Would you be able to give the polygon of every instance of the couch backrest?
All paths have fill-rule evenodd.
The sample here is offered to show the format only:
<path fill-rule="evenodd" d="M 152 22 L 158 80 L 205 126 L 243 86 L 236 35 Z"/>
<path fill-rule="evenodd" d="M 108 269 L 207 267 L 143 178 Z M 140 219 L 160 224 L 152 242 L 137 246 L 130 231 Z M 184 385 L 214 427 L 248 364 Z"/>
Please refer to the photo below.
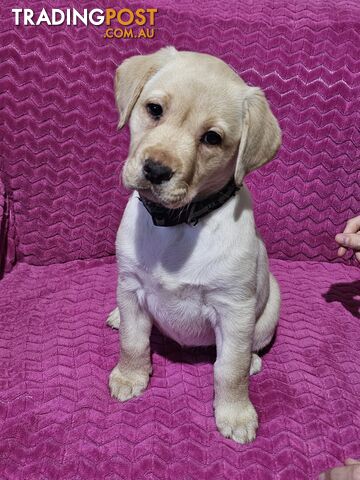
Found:
<path fill-rule="evenodd" d="M 276 159 L 259 171 L 250 175 L 247 182 L 253 193 L 258 226 L 266 242 L 270 255 L 280 258 L 330 261 L 336 259 L 335 233 L 343 228 L 345 220 L 360 211 L 359 163 L 360 59 L 360 9 L 356 2 L 279 0 L 246 1 L 224 2 L 217 0 L 204 4 L 159 0 L 151 3 L 158 8 L 154 39 L 103 39 L 104 27 L 59 26 L 15 27 L 10 2 L 5 2 L 1 19 L 1 58 L 5 60 L 1 67 L 0 77 L 4 106 L 3 112 L 2 176 L 14 215 L 17 259 L 34 264 L 45 264 L 81 258 L 100 257 L 113 254 L 115 234 L 126 200 L 126 194 L 119 185 L 120 168 L 127 151 L 128 134 L 116 132 L 117 115 L 113 97 L 113 76 L 116 66 L 125 58 L 137 53 L 148 53 L 170 43 L 180 49 L 207 52 L 220 57 L 231 64 L 249 84 L 263 87 L 283 130 L 283 145 Z M 86 3 L 88 9 L 110 6 L 104 1 Z M 82 10 L 85 3 L 78 1 L 70 4 Z M 122 3 L 135 8 L 139 2 Z M 48 9 L 55 5 L 48 1 Z"/>

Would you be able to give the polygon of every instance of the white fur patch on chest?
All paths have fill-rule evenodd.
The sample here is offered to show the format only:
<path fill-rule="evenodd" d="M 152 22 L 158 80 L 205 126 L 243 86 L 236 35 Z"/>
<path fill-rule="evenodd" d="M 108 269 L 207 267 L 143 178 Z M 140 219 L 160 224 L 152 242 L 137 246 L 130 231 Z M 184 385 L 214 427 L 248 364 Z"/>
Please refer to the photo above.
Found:
<path fill-rule="evenodd" d="M 132 196 L 125 211 L 117 238 L 117 254 L 120 270 L 128 289 L 136 293 L 140 307 L 149 313 L 159 330 L 182 345 L 190 346 L 203 345 L 211 345 L 215 343 L 214 327 L 218 321 L 224 306 L 239 300 L 241 290 L 247 291 L 250 280 L 254 275 L 256 253 L 258 249 L 250 201 L 247 191 L 244 187 L 237 196 L 232 198 L 223 207 L 209 215 L 195 227 L 180 225 L 172 227 L 154 227 L 148 213 L 136 197 Z"/>
<path fill-rule="evenodd" d="M 187 285 L 183 285 L 170 289 L 153 277 L 146 275 L 142 279 L 142 284 L 136 291 L 139 302 L 142 308 L 146 308 L 153 318 L 156 325 L 161 332 L 175 340 L 180 344 L 188 346 L 203 345 L 211 345 L 215 343 L 213 327 L 216 317 L 216 313 L 213 307 L 207 304 L 207 296 L 204 286 Z"/>

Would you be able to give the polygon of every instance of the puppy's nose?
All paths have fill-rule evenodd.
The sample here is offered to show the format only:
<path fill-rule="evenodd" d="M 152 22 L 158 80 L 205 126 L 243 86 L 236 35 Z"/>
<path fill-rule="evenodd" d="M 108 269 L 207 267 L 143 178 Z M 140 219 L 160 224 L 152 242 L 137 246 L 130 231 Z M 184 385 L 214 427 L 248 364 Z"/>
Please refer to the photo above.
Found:
<path fill-rule="evenodd" d="M 143 171 L 145 178 L 154 184 L 159 184 L 165 181 L 170 180 L 174 173 L 169 167 L 155 161 L 151 159 L 147 159 L 144 164 Z"/>

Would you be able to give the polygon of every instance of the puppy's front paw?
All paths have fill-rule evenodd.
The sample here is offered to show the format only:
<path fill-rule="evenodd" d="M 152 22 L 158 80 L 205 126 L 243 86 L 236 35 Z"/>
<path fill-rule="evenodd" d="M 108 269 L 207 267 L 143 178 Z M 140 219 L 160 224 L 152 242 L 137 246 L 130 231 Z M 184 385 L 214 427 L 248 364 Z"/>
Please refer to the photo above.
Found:
<path fill-rule="evenodd" d="M 215 409 L 215 415 L 217 427 L 224 437 L 233 439 L 235 441 L 242 444 L 250 442 L 254 440 L 256 436 L 256 432 L 258 425 L 257 413 L 250 401 L 245 404 L 241 402 L 233 404 L 219 404 Z"/>
<path fill-rule="evenodd" d="M 126 401 L 132 398 L 140 395 L 146 388 L 148 384 L 149 380 L 149 373 L 142 371 L 136 371 L 134 370 L 124 373 L 120 370 L 118 364 L 112 371 L 109 377 L 109 384 L 111 395 L 121 401 Z"/>

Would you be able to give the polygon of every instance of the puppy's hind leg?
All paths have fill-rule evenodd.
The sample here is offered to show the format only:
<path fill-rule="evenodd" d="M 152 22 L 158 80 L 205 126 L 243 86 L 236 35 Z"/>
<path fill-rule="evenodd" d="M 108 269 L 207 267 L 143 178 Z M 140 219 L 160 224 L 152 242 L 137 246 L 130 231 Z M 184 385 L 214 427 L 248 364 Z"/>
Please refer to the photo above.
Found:
<path fill-rule="evenodd" d="M 262 361 L 261 359 L 256 353 L 252 353 L 250 369 L 250 375 L 254 375 L 260 372 L 261 370 L 262 365 Z"/>
<path fill-rule="evenodd" d="M 280 304 L 280 291 L 277 282 L 270 272 L 270 290 L 267 304 L 262 314 L 257 321 L 255 328 L 255 332 L 252 350 L 256 352 L 267 346 L 270 342 L 275 332 L 276 326 L 278 321 Z M 250 371 L 250 375 L 255 375 L 261 371 L 262 364 L 262 360 L 256 353 L 252 353 Z"/>
<path fill-rule="evenodd" d="M 280 290 L 277 282 L 273 275 L 270 272 L 270 288 L 268 300 L 265 308 L 263 312 L 256 322 L 254 338 L 252 348 L 252 352 L 257 352 L 267 346 L 271 341 L 274 335 L 279 316 L 280 304 L 281 300 L 280 295 Z"/>
<path fill-rule="evenodd" d="M 113 310 L 112 310 L 107 319 L 106 322 L 107 325 L 114 329 L 119 329 L 120 325 L 120 315 L 119 308 L 117 307 Z"/>

